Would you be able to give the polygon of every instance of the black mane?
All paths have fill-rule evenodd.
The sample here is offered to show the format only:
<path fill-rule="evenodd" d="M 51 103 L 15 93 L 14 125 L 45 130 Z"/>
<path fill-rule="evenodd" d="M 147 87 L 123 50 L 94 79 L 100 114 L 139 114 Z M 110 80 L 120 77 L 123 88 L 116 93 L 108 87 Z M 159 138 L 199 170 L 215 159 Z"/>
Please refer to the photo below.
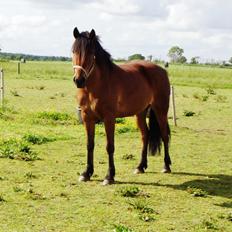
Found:
<path fill-rule="evenodd" d="M 106 66 L 110 68 L 111 69 L 113 65 L 111 54 L 108 52 L 101 46 L 99 37 L 97 36 L 93 37 L 95 38 L 91 40 L 89 37 L 90 33 L 88 31 L 80 33 L 80 36 L 75 40 L 73 45 L 72 48 L 72 52 L 75 53 L 79 54 L 84 57 L 92 50 L 93 51 L 96 58 L 96 61 L 97 65 L 102 66 Z"/>

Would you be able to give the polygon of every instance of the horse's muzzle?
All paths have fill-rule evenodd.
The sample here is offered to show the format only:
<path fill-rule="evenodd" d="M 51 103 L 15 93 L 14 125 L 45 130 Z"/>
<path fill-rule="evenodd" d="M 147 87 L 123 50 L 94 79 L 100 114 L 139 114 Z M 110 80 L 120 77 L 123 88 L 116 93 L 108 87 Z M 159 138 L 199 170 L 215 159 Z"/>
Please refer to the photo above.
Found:
<path fill-rule="evenodd" d="M 86 82 L 84 77 L 79 77 L 78 80 L 75 76 L 73 79 L 73 80 L 75 84 L 77 87 L 78 88 L 84 88 L 85 86 L 85 82 Z"/>

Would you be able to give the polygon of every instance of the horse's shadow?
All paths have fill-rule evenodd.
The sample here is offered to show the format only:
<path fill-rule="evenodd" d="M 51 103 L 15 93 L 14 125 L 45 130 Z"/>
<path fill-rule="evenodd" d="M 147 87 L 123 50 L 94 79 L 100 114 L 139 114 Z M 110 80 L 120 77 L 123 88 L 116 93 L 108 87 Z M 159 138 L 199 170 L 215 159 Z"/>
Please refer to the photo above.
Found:
<path fill-rule="evenodd" d="M 180 184 L 164 184 L 157 182 L 135 182 L 137 181 L 130 182 L 118 181 L 115 183 L 120 184 L 135 184 L 146 185 L 172 188 L 172 189 L 185 191 L 189 187 L 193 187 L 198 188 L 207 192 L 208 194 L 209 195 L 214 196 L 218 196 L 230 199 L 232 199 L 232 176 L 230 175 L 218 174 L 208 174 L 210 175 L 204 174 L 191 173 L 181 172 L 176 172 L 171 174 L 172 175 L 177 176 L 175 175 L 184 176 L 193 176 L 197 177 L 196 179 L 184 182 Z M 232 202 L 230 203 L 227 202 L 226 205 L 220 205 L 220 206 L 232 208 Z"/>

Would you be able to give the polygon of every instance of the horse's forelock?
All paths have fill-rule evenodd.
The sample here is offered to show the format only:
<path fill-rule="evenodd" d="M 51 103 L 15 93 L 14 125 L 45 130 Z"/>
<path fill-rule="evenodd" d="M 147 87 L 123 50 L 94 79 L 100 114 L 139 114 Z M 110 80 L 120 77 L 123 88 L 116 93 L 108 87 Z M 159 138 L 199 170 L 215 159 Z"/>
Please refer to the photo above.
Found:
<path fill-rule="evenodd" d="M 81 32 L 79 37 L 74 41 L 72 48 L 72 52 L 81 56 L 82 59 L 85 59 L 87 49 L 91 48 L 94 49 L 95 54 L 96 58 L 96 62 L 100 64 L 98 65 L 103 65 L 112 66 L 112 61 L 110 53 L 107 52 L 101 45 L 99 36 L 95 35 L 95 37 L 91 39 L 90 38 L 90 33 L 87 31 L 83 32 Z"/>

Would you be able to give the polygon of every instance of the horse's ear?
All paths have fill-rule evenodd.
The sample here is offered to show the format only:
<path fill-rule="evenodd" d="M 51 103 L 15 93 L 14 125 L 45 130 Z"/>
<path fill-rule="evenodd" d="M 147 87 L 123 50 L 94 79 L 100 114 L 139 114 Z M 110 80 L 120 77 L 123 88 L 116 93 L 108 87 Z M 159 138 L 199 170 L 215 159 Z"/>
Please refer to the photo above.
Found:
<path fill-rule="evenodd" d="M 96 34 L 95 35 L 95 30 L 93 28 L 90 33 L 89 37 L 91 40 L 95 38 Z"/>
<path fill-rule="evenodd" d="M 78 38 L 80 34 L 76 26 L 73 31 L 73 35 L 76 40 Z"/>

